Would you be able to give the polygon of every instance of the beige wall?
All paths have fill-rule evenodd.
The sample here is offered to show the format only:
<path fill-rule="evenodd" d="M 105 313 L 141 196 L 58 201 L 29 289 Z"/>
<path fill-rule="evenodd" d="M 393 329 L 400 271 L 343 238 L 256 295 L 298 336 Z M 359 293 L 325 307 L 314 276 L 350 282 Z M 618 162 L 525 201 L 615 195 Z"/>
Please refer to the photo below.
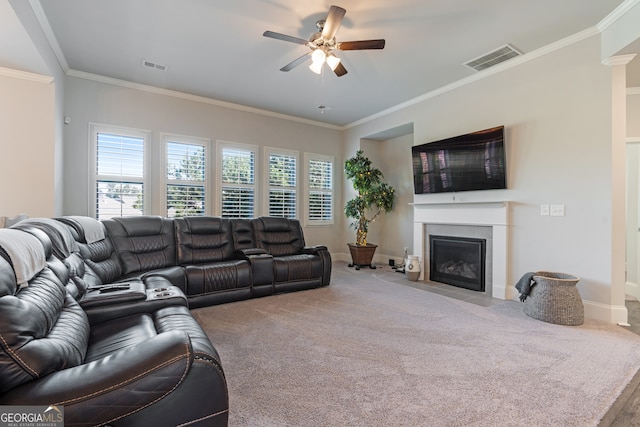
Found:
<path fill-rule="evenodd" d="M 71 124 L 65 126 L 64 161 L 65 165 L 64 184 L 65 192 L 64 213 L 68 215 L 87 215 L 89 211 L 89 171 L 88 166 L 89 150 L 88 131 L 90 122 L 148 130 L 152 131 L 152 178 L 148 190 L 159 197 L 162 185 L 160 133 L 168 133 L 209 139 L 213 142 L 224 141 L 255 145 L 259 147 L 257 165 L 262 166 L 263 146 L 297 150 L 301 167 L 305 152 L 335 156 L 335 177 L 336 181 L 335 212 L 336 225 L 341 229 L 345 223 L 342 211 L 342 176 L 341 133 L 337 130 L 218 106 L 206 103 L 73 77 L 65 79 L 65 115 L 71 118 Z M 324 244 L 335 252 L 344 242 L 342 236 L 332 232 L 333 227 L 315 226 L 305 228 L 306 244 Z M 156 203 L 148 208 L 148 214 L 164 215 L 163 207 Z M 258 197 L 262 194 L 262 183 L 258 182 Z M 259 209 L 256 215 L 265 215 Z"/>
<path fill-rule="evenodd" d="M 54 85 L 20 78 L 0 76 L 0 216 L 12 217 L 23 212 L 31 216 L 53 216 L 55 212 L 55 155 L 54 102 Z"/>
<path fill-rule="evenodd" d="M 411 255 L 413 247 L 413 209 L 410 204 L 413 200 L 413 178 L 411 164 L 411 148 L 413 144 L 413 133 L 392 138 L 381 140 L 362 139 L 359 146 L 372 161 L 374 166 L 380 169 L 384 175 L 384 179 L 395 189 L 396 196 L 393 209 L 391 213 L 381 215 L 378 220 L 369 226 L 368 241 L 379 245 L 374 261 L 387 264 L 391 257 L 398 263 L 402 262 L 405 246 Z M 351 230 L 351 241 L 355 241 L 355 232 Z"/>
<path fill-rule="evenodd" d="M 345 143 L 351 147 L 362 138 L 412 121 L 414 126 L 414 145 L 499 125 L 506 126 L 509 190 L 459 193 L 455 201 L 472 201 L 503 200 L 511 202 L 511 216 L 509 258 L 509 281 L 512 286 L 525 272 L 539 270 L 563 271 L 581 277 L 579 288 L 592 316 L 607 316 L 608 310 L 624 301 L 612 302 L 612 279 L 614 275 L 611 257 L 612 210 L 611 105 L 611 69 L 601 64 L 599 36 L 585 40 L 488 77 L 347 130 L 345 134 Z M 565 217 L 540 217 L 540 204 L 565 204 Z M 452 194 L 414 196 L 416 202 L 453 202 Z M 410 214 L 406 212 L 394 220 L 399 223 L 412 221 Z M 409 162 L 396 167 L 411 168 Z"/>

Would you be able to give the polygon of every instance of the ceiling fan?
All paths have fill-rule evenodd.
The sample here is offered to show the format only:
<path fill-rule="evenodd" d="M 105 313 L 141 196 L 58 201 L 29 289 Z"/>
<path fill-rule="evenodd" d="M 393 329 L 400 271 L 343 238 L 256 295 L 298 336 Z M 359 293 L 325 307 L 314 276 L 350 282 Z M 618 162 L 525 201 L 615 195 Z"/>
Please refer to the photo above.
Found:
<path fill-rule="evenodd" d="M 284 71 L 289 71 L 301 64 L 311 57 L 312 63 L 309 68 L 317 74 L 321 73 L 323 64 L 326 62 L 338 77 L 345 75 L 347 71 L 333 51 L 338 50 L 342 51 L 353 50 L 383 49 L 385 45 L 384 39 L 337 42 L 335 38 L 335 34 L 340 26 L 346 12 L 343 8 L 333 5 L 330 9 L 326 19 L 320 20 L 316 22 L 317 32 L 311 35 L 309 40 L 270 31 L 264 31 L 263 36 L 307 46 L 311 51 L 286 65 L 279 70 Z"/>

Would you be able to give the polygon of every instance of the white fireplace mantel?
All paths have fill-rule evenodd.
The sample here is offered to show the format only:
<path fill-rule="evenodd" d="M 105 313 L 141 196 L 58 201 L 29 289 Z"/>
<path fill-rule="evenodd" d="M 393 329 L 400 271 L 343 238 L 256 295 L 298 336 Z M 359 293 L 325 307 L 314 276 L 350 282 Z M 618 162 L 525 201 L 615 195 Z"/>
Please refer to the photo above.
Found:
<path fill-rule="evenodd" d="M 414 211 L 414 254 L 421 254 L 422 260 L 425 259 L 427 241 L 425 232 L 428 224 L 464 225 L 492 227 L 493 241 L 493 247 L 492 258 L 493 262 L 492 275 L 492 297 L 502 299 L 511 299 L 510 288 L 507 284 L 508 272 L 508 243 L 509 205 L 508 201 L 476 202 L 413 203 Z M 419 279 L 424 281 L 424 268 Z"/>

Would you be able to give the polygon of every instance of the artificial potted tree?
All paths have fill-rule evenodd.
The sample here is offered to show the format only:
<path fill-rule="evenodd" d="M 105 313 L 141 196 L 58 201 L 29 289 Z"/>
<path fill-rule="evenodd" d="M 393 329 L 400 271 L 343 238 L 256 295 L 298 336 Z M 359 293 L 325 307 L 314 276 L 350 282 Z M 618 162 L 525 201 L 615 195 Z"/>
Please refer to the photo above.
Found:
<path fill-rule="evenodd" d="M 356 197 L 348 201 L 345 206 L 345 216 L 353 220 L 350 225 L 356 230 L 356 242 L 348 244 L 353 262 L 349 266 L 355 266 L 357 270 L 367 265 L 371 268 L 375 268 L 372 261 L 377 245 L 366 242 L 370 223 L 374 222 L 382 212 L 386 213 L 392 210 L 395 196 L 394 189 L 387 183 L 383 181 L 383 175 L 380 170 L 372 166 L 371 160 L 364 156 L 362 150 L 358 150 L 355 156 L 345 161 L 345 173 L 347 178 L 352 181 L 353 187 L 357 193 Z"/>

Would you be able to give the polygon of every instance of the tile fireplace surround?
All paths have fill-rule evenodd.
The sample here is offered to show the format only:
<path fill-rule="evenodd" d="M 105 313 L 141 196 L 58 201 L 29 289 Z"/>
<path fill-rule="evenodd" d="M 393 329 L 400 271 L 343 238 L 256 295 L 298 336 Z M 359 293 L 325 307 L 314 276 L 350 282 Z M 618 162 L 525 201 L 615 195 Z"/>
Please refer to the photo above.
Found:
<path fill-rule="evenodd" d="M 505 201 L 497 201 L 493 202 L 456 202 L 434 203 L 413 203 L 414 212 L 413 253 L 420 256 L 423 266 L 419 280 L 424 280 L 426 265 L 424 260 L 428 259 L 428 236 L 430 227 L 439 226 L 470 226 L 483 227 L 491 230 L 492 251 L 487 250 L 487 262 L 491 261 L 491 265 L 488 269 L 490 277 L 487 278 L 487 294 L 499 299 L 512 299 L 512 293 L 516 291 L 507 283 L 508 273 L 508 237 L 509 215 L 509 203 Z"/>

